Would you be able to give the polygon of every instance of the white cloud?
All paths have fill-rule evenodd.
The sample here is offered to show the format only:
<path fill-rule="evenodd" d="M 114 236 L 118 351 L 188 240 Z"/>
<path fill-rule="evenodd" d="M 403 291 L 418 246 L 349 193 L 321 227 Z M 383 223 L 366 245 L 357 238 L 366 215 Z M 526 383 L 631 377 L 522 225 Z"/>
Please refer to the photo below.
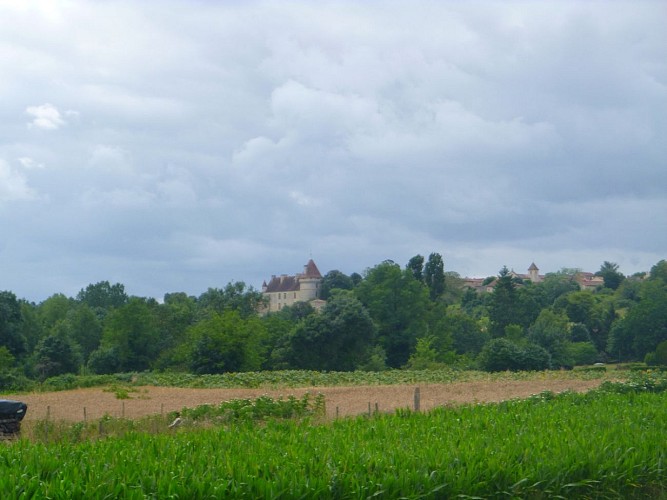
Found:
<path fill-rule="evenodd" d="M 17 159 L 23 168 L 27 170 L 37 169 L 41 169 L 44 168 L 44 164 L 40 163 L 29 157 L 21 157 Z"/>
<path fill-rule="evenodd" d="M 48 103 L 36 106 L 30 106 L 26 108 L 26 113 L 34 117 L 28 126 L 46 130 L 56 130 L 64 126 L 66 123 L 61 114 L 56 107 Z"/>
<path fill-rule="evenodd" d="M 27 180 L 21 173 L 15 170 L 4 160 L 0 159 L 0 202 L 35 199 L 36 195 L 35 191 L 29 187 Z"/>

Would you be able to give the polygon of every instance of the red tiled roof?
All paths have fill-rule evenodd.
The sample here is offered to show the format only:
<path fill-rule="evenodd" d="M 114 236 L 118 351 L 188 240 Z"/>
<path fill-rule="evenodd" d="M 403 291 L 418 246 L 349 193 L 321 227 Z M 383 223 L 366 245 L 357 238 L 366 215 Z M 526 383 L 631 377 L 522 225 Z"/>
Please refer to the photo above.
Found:
<path fill-rule="evenodd" d="M 319 270 L 316 265 L 312 259 L 309 259 L 309 260 L 305 267 L 305 271 L 303 275 L 304 277 L 311 278 L 322 278 L 322 276 Z"/>
<path fill-rule="evenodd" d="M 265 291 L 266 293 L 279 292 L 298 291 L 300 288 L 298 279 L 294 276 L 288 276 L 284 275 L 282 276 L 273 276 L 267 286 Z"/>
<path fill-rule="evenodd" d="M 322 277 L 321 273 L 312 259 L 311 258 L 304 267 L 304 272 L 295 276 L 291 275 L 272 276 L 271 279 L 264 290 L 265 293 L 300 291 L 300 279 L 321 279 Z"/>

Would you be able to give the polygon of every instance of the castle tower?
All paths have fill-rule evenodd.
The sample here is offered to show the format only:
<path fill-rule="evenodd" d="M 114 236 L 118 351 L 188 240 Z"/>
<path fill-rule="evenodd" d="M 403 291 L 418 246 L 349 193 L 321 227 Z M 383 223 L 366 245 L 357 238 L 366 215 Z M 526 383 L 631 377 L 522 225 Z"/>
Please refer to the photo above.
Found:
<path fill-rule="evenodd" d="M 304 272 L 298 276 L 301 294 L 301 300 L 306 301 L 314 300 L 319 297 L 319 286 L 322 279 L 322 275 L 313 260 L 309 259 L 308 263 L 304 267 Z"/>
<path fill-rule="evenodd" d="M 533 283 L 537 283 L 541 281 L 539 274 L 539 270 L 535 263 L 533 262 L 528 269 L 529 274 L 529 278 Z"/>

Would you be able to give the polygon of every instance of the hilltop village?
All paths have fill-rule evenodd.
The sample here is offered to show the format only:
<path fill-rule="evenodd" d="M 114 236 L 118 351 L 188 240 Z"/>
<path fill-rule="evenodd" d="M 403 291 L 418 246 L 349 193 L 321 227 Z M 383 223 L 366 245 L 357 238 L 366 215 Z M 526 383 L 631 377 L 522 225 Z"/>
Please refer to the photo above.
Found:
<path fill-rule="evenodd" d="M 326 303 L 321 297 L 320 292 L 323 277 L 312 257 L 304 266 L 302 272 L 292 275 L 285 274 L 277 275 L 272 275 L 269 281 L 264 281 L 261 290 L 268 302 L 262 312 L 263 314 L 279 311 L 284 307 L 293 305 L 298 302 L 307 302 L 316 310 L 320 310 Z M 496 277 L 476 278 L 467 278 L 460 279 L 460 284 L 463 288 L 472 289 L 480 293 L 492 293 L 497 283 Z M 592 291 L 604 285 L 604 278 L 591 272 L 575 271 L 573 278 L 582 290 L 588 290 Z M 540 273 L 537 266 L 533 261 L 525 274 L 516 273 L 514 269 L 510 271 L 510 276 L 518 280 L 539 283 L 546 277 Z"/>

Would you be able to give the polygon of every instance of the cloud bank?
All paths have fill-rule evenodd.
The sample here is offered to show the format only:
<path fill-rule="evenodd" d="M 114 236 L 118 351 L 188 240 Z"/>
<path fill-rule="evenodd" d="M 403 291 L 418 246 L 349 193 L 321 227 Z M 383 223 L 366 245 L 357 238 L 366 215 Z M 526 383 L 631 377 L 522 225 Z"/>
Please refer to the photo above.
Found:
<path fill-rule="evenodd" d="M 596 271 L 604 260 L 617 262 L 625 274 L 645 270 L 667 255 L 667 34 L 667 15 L 661 2 L 379 2 L 356 5 L 336 2 L 263 2 L 233 3 L 169 1 L 154 5 L 112 0 L 108 2 L 0 3 L 0 114 L 0 288 L 37 301 L 59 291 L 70 295 L 101 279 L 124 283 L 130 293 L 159 297 L 174 290 L 197 294 L 236 279 L 257 286 L 272 274 L 297 272 L 311 255 L 322 270 L 361 271 L 387 258 L 403 264 L 416 253 L 441 252 L 447 269 L 478 277 L 494 274 L 504 265 L 523 271 L 534 260 L 544 273 L 571 266 Z"/>

